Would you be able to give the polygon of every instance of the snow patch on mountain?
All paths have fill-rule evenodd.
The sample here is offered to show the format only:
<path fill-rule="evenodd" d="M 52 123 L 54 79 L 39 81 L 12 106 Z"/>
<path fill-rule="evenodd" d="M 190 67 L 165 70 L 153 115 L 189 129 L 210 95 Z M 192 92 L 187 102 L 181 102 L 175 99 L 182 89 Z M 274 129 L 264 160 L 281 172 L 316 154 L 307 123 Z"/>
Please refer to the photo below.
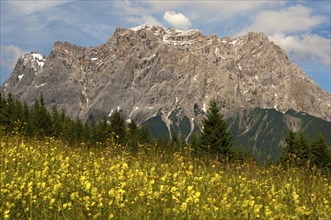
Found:
<path fill-rule="evenodd" d="M 195 30 L 179 30 L 165 29 L 166 33 L 163 37 L 163 41 L 164 43 L 173 45 L 177 46 L 190 45 L 194 43 L 194 35 L 199 31 Z"/>
<path fill-rule="evenodd" d="M 43 83 L 39 85 L 35 85 L 36 88 L 39 88 L 45 85 L 45 83 Z"/>
<path fill-rule="evenodd" d="M 39 72 L 43 67 L 46 61 L 46 59 L 42 54 L 35 52 L 32 52 L 25 54 L 20 57 L 23 59 L 25 67 L 26 66 L 30 66 L 37 72 Z"/>
<path fill-rule="evenodd" d="M 191 128 L 190 132 L 187 137 L 186 136 L 185 142 L 188 143 L 189 139 L 191 136 L 193 132 L 195 127 L 194 126 L 194 118 L 191 118 L 190 122 L 190 126 Z"/>
<path fill-rule="evenodd" d="M 23 78 L 24 74 L 20 74 L 19 76 L 18 74 L 18 79 L 19 81 Z"/>

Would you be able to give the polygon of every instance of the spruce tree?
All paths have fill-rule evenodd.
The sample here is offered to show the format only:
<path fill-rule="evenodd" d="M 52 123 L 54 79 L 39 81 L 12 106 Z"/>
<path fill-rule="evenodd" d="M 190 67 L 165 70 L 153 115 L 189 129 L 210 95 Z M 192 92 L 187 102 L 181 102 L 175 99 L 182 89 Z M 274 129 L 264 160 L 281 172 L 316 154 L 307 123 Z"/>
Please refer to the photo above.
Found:
<path fill-rule="evenodd" d="M 50 136 L 52 132 L 51 133 L 52 127 L 51 120 L 51 116 L 49 112 L 46 107 L 46 104 L 44 100 L 43 94 L 41 94 L 40 97 L 40 115 L 41 121 L 40 119 L 42 131 L 43 135 Z"/>
<path fill-rule="evenodd" d="M 212 100 L 206 116 L 202 122 L 203 128 L 201 136 L 201 147 L 210 153 L 215 154 L 222 157 L 229 157 L 231 152 L 232 147 L 231 138 L 232 138 L 222 114 L 220 112 L 220 108 L 216 101 Z"/>
<path fill-rule="evenodd" d="M 329 153 L 329 149 L 328 151 L 329 146 L 327 144 L 323 135 L 319 134 L 318 136 L 313 139 L 310 146 L 311 152 L 311 163 L 319 167 L 326 167 L 330 165 L 331 165 L 331 159 Z"/>
<path fill-rule="evenodd" d="M 38 99 L 35 99 L 35 102 L 31 111 L 31 119 L 32 129 L 32 133 L 37 134 L 39 135 L 41 126 L 40 119 L 40 104 Z"/>
<path fill-rule="evenodd" d="M 83 141 L 84 130 L 84 126 L 81 120 L 80 120 L 78 116 L 77 116 L 73 124 L 73 132 L 75 139 L 74 139 L 76 143 L 79 142 Z"/>
<path fill-rule="evenodd" d="M 24 123 L 23 134 L 30 136 L 32 135 L 31 126 L 30 109 L 28 107 L 26 102 L 24 102 L 23 107 L 23 119 Z"/>
<path fill-rule="evenodd" d="M 284 148 L 283 151 L 281 158 L 281 162 L 283 163 L 285 162 L 293 164 L 296 156 L 296 148 L 295 144 L 296 140 L 296 136 L 297 134 L 291 130 L 290 130 L 285 140 L 286 143 Z"/>
<path fill-rule="evenodd" d="M 303 132 L 301 132 L 297 134 L 296 140 L 295 142 L 297 159 L 297 164 L 300 166 L 306 165 L 308 161 L 310 158 L 310 148 L 309 143 L 307 138 Z"/>
<path fill-rule="evenodd" d="M 170 144 L 173 149 L 179 148 L 181 146 L 181 142 L 180 137 L 177 132 L 173 129 L 171 129 L 171 139 Z"/>
<path fill-rule="evenodd" d="M 111 127 L 111 131 L 113 134 L 115 138 L 116 143 L 123 145 L 126 143 L 125 136 L 126 138 L 126 130 L 125 121 L 120 112 L 116 111 L 115 112 L 111 119 L 110 123 Z"/>
<path fill-rule="evenodd" d="M 98 137 L 97 130 L 97 125 L 95 121 L 93 120 L 92 119 L 90 126 L 89 124 L 90 130 L 90 143 L 94 143 L 93 144 L 97 142 L 97 135 Z"/>
<path fill-rule="evenodd" d="M 0 95 L 0 126 L 4 126 L 6 119 L 6 114 L 7 116 L 6 109 L 6 101 L 4 97 L 3 98 L 1 92 Z"/>
<path fill-rule="evenodd" d="M 127 140 L 127 144 L 130 148 L 135 149 L 137 148 L 138 144 L 138 127 L 135 121 L 133 119 L 128 125 Z"/>
<path fill-rule="evenodd" d="M 309 142 L 308 141 L 304 133 L 300 132 L 301 133 L 296 133 L 292 131 L 288 131 L 290 132 L 286 138 L 286 144 L 284 150 L 283 148 L 283 153 L 281 157 L 281 162 L 284 162 L 289 163 L 296 166 L 302 166 L 306 165 L 309 160 L 311 159 Z"/>
<path fill-rule="evenodd" d="M 42 94 L 41 93 L 39 100 L 37 98 L 36 100 L 32 110 L 32 119 L 33 129 L 35 132 L 41 136 L 47 136 L 51 135 L 51 131 L 52 127 L 51 122 L 51 116 L 47 109 L 46 110 L 46 105 Z"/>
<path fill-rule="evenodd" d="M 4 112 L 3 110 L 4 116 L 4 124 L 7 132 L 12 131 L 14 131 L 16 118 L 15 111 L 15 101 L 11 93 L 9 93 L 5 105 Z"/>
<path fill-rule="evenodd" d="M 62 126 L 62 124 L 60 114 L 56 108 L 56 106 L 53 106 L 51 110 L 51 117 L 52 131 L 52 135 L 56 137 L 58 137 L 61 133 L 63 124 Z"/>
<path fill-rule="evenodd" d="M 188 142 L 191 146 L 196 147 L 198 144 L 198 137 L 196 133 L 197 132 L 192 132 L 189 137 Z"/>
<path fill-rule="evenodd" d="M 138 143 L 141 144 L 148 144 L 152 143 L 152 137 L 149 129 L 148 126 L 144 125 L 142 126 L 141 126 L 138 132 Z"/>
<path fill-rule="evenodd" d="M 14 113 L 15 121 L 19 123 L 18 125 L 20 129 L 21 128 L 23 123 L 23 106 L 21 102 L 17 100 L 15 100 L 14 105 Z"/>

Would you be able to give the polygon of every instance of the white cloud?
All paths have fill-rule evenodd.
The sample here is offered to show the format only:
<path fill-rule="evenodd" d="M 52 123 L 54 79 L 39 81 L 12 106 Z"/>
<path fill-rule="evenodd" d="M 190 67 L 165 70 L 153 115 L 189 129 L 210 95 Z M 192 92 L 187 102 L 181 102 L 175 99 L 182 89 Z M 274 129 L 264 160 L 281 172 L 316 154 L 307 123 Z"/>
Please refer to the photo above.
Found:
<path fill-rule="evenodd" d="M 139 25 L 143 24 L 147 24 L 161 26 L 163 25 L 154 17 L 149 15 L 144 15 L 140 17 L 130 17 L 126 19 L 128 21 L 126 22 L 134 23 Z"/>
<path fill-rule="evenodd" d="M 230 18 L 236 16 L 242 16 L 246 14 L 246 15 L 255 11 L 271 7 L 272 7 L 283 4 L 279 1 L 205 1 L 199 1 L 199 3 L 195 9 L 203 12 L 205 16 L 212 17 L 215 19 L 224 18 Z"/>
<path fill-rule="evenodd" d="M 290 54 L 292 59 L 296 61 L 310 60 L 315 61 L 321 61 L 326 68 L 330 69 L 331 61 L 331 39 L 327 39 L 315 34 L 305 34 L 289 36 L 285 36 L 284 34 L 275 34 L 269 37 L 273 41 L 282 48 L 289 54 Z"/>
<path fill-rule="evenodd" d="M 137 15 L 146 14 L 148 10 L 146 7 L 141 7 L 140 5 L 134 4 L 138 2 L 132 1 L 113 1 L 113 4 L 116 10 L 120 12 L 121 15 Z"/>
<path fill-rule="evenodd" d="M 187 29 L 192 25 L 190 19 L 185 16 L 181 13 L 177 13 L 173 11 L 166 11 L 163 16 L 164 19 L 170 24 L 177 28 Z"/>
<path fill-rule="evenodd" d="M 246 28 L 247 31 L 260 31 L 268 34 L 279 33 L 295 33 L 309 30 L 314 27 L 320 24 L 326 20 L 326 18 L 319 16 L 313 16 L 311 9 L 298 5 L 299 6 L 294 6 L 276 11 L 274 10 L 263 11 L 257 14 L 253 19 L 253 24 Z"/>
<path fill-rule="evenodd" d="M 285 3 L 278 1 L 246 1 L 248 0 L 240 1 L 210 1 L 205 1 L 146 1 L 145 3 L 150 9 L 151 12 L 158 12 L 166 10 L 184 9 L 190 14 L 198 14 L 202 17 L 230 17 L 235 16 L 243 12 L 247 13 L 252 11 L 277 5 L 281 5 Z"/>
<path fill-rule="evenodd" d="M 13 45 L 0 45 L 0 56 L 1 54 L 0 61 L 0 65 L 12 70 L 14 67 L 19 57 L 25 53 L 22 49 Z"/>
<path fill-rule="evenodd" d="M 9 1 L 8 3 L 15 9 L 16 13 L 18 12 L 22 15 L 26 15 L 34 13 L 48 9 L 61 5 L 71 1 L 69 0 L 63 0 L 53 1 L 41 0 L 37 1 L 27 0 L 25 1 Z"/>

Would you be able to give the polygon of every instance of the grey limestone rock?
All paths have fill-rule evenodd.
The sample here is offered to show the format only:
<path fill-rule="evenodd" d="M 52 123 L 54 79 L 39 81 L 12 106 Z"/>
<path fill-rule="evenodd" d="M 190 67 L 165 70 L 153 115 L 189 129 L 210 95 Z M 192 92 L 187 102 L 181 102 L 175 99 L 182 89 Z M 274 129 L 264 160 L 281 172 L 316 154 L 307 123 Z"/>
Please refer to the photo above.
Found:
<path fill-rule="evenodd" d="M 178 114 L 187 117 L 190 121 L 192 130 L 195 123 L 199 124 L 211 98 L 219 100 L 222 106 L 222 112 L 227 115 L 239 108 L 253 108 L 257 107 L 285 112 L 290 109 L 309 114 L 328 121 L 331 121 L 331 94 L 321 89 L 312 79 L 307 76 L 301 68 L 290 62 L 285 52 L 271 41 L 262 33 L 249 33 L 234 39 L 226 37 L 220 38 L 215 35 L 205 36 L 198 30 L 179 30 L 145 25 L 130 29 L 117 28 L 113 36 L 106 43 L 99 46 L 86 48 L 77 46 L 67 42 L 56 42 L 47 59 L 37 53 L 30 53 L 23 56 L 19 59 L 11 76 L 4 84 L 0 90 L 5 95 L 10 92 L 16 97 L 32 106 L 35 99 L 42 93 L 48 108 L 55 106 L 59 109 L 64 109 L 67 114 L 73 118 L 78 117 L 84 120 L 98 119 L 109 116 L 116 110 L 121 110 L 127 119 L 134 119 L 141 123 L 156 115 L 161 115 L 168 128 L 172 122 L 169 117 L 174 110 Z"/>

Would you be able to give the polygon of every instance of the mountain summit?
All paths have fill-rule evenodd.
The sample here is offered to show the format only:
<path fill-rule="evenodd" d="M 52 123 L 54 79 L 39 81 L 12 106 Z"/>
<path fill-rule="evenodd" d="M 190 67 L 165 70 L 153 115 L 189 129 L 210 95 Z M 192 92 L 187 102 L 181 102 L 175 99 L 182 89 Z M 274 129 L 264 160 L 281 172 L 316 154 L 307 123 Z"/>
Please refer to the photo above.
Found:
<path fill-rule="evenodd" d="M 46 59 L 40 54 L 33 52 L 19 58 L 11 76 L 0 89 L 2 94 L 12 93 L 15 97 L 32 105 L 41 92 L 48 107 L 55 106 L 59 109 L 64 109 L 67 114 L 73 118 L 78 117 L 87 121 L 100 119 L 111 115 L 116 110 L 121 110 L 127 119 L 134 119 L 141 123 L 159 115 L 169 131 L 174 115 L 187 117 L 191 131 L 200 123 L 211 99 L 217 99 L 221 104 L 223 113 L 227 115 L 239 109 L 253 108 L 274 109 L 283 113 L 291 109 L 326 120 L 331 122 L 331 94 L 323 90 L 296 65 L 290 62 L 286 53 L 263 33 L 251 33 L 232 39 L 226 37 L 220 38 L 215 35 L 204 36 L 199 30 L 180 30 L 147 25 L 129 29 L 117 28 L 112 37 L 104 44 L 94 47 L 80 47 L 67 42 L 56 42 L 50 54 Z"/>

